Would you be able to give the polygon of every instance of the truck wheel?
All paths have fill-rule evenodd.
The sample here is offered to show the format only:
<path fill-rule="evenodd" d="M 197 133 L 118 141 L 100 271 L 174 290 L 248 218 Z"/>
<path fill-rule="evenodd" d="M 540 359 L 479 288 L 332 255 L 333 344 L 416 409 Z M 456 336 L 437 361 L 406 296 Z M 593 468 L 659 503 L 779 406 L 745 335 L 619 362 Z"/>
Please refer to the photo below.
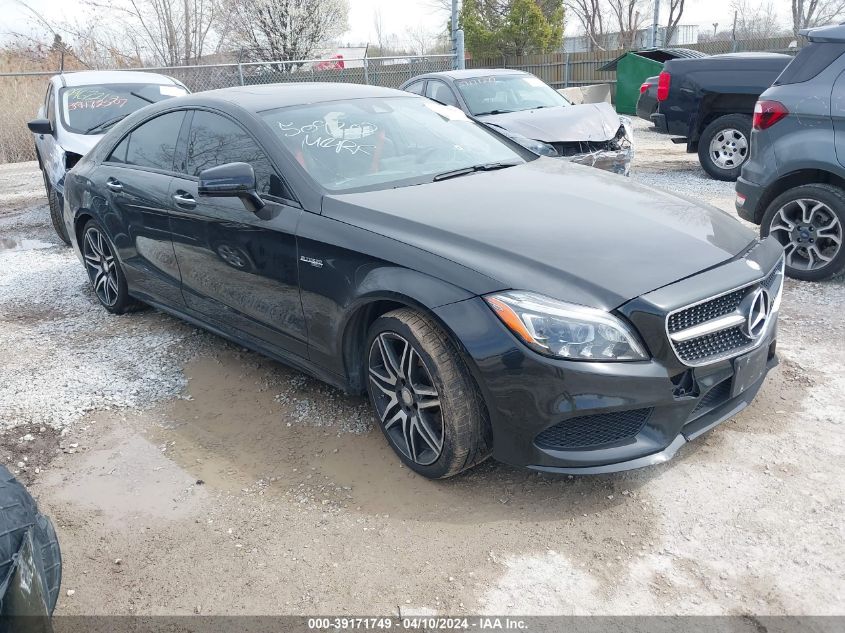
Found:
<path fill-rule="evenodd" d="M 702 133 L 698 143 L 698 153 L 700 162 L 704 170 L 714 179 L 728 181 L 736 181 L 739 176 L 743 163 L 747 160 L 749 153 L 751 133 L 751 117 L 743 114 L 730 114 L 718 118 L 707 125 Z"/>
<path fill-rule="evenodd" d="M 845 272 L 845 189 L 825 184 L 810 184 L 796 187 L 785 192 L 773 200 L 764 214 L 761 224 L 761 235 L 765 237 L 771 235 L 784 246 L 786 274 L 792 278 L 808 281 L 821 281 Z"/>
<path fill-rule="evenodd" d="M 63 217 L 62 201 L 60 199 L 58 194 L 50 184 L 46 174 L 42 171 L 50 213 L 51 220 L 54 228 L 59 237 L 66 245 L 70 245 L 70 240 L 64 224 Z"/>
<path fill-rule="evenodd" d="M 26 490 L 5 467 L 0 466 L 0 589 L 4 585 L 12 569 L 15 555 L 19 552 L 27 531 L 32 530 L 35 560 L 48 603 L 49 612 L 52 613 L 57 601 L 61 582 L 62 562 L 57 536 L 50 520 L 39 513 L 35 501 Z M 0 603 L 4 596 L 0 590 Z"/>

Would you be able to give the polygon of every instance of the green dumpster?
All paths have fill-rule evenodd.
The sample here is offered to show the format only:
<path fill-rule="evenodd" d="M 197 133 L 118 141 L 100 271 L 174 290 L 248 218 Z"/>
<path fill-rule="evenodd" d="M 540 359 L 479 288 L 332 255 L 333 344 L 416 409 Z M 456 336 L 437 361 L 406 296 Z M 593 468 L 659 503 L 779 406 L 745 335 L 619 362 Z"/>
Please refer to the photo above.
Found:
<path fill-rule="evenodd" d="M 682 57 L 686 58 L 705 56 L 702 52 L 681 48 L 659 48 L 634 51 L 629 51 L 604 65 L 597 70 L 607 72 L 616 71 L 616 109 L 618 113 L 632 114 L 636 113 L 636 105 L 639 95 L 639 88 L 646 79 L 660 73 L 666 60 Z"/>

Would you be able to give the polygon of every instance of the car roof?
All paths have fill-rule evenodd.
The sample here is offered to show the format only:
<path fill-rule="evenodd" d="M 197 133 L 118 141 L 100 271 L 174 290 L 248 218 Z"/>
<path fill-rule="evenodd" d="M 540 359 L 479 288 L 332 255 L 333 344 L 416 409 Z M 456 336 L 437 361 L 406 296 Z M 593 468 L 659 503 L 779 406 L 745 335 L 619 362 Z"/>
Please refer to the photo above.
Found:
<path fill-rule="evenodd" d="M 836 43 L 845 42 L 845 24 L 839 24 L 801 30 L 799 34 L 805 37 L 810 41 L 815 42 L 829 42 Z"/>
<path fill-rule="evenodd" d="M 413 78 L 415 80 L 430 78 L 444 77 L 455 80 L 460 79 L 472 78 L 502 75 L 524 75 L 529 74 L 524 71 L 513 69 L 486 69 L 480 68 L 478 69 L 468 69 L 444 71 L 423 74 Z"/>
<path fill-rule="evenodd" d="M 188 105 L 211 101 L 226 101 L 250 111 L 257 112 L 282 107 L 336 101 L 349 99 L 391 97 L 416 97 L 406 92 L 390 88 L 358 84 L 311 82 L 300 82 L 247 86 L 241 86 L 205 91 L 185 97 L 179 97 L 177 102 Z M 171 104 L 176 103 L 175 99 L 170 101 Z"/>
<path fill-rule="evenodd" d="M 734 52 L 732 53 L 728 53 L 713 55 L 707 58 L 711 60 L 725 60 L 756 59 L 785 59 L 793 57 L 787 54 L 770 52 Z"/>
<path fill-rule="evenodd" d="M 72 87 L 99 84 L 148 84 L 181 85 L 171 77 L 162 74 L 134 71 L 79 71 L 56 75 L 52 78 L 59 81 L 63 86 Z"/>

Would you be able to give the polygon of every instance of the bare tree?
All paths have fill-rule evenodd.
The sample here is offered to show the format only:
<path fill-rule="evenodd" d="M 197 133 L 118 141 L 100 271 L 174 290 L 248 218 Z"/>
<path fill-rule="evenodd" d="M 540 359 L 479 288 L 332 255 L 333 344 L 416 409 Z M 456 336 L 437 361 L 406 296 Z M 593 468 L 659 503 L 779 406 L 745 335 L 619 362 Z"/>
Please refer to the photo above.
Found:
<path fill-rule="evenodd" d="M 429 53 L 433 45 L 435 39 L 429 31 L 424 27 L 419 25 L 408 30 L 408 39 L 411 47 L 416 55 L 425 55 Z"/>
<path fill-rule="evenodd" d="M 588 41 L 590 49 L 604 50 L 604 36 L 605 32 L 604 27 L 605 18 L 603 9 L 602 0 L 566 0 L 566 5 L 569 11 L 574 14 L 580 25 L 581 29 Z"/>
<path fill-rule="evenodd" d="M 612 14 L 616 21 L 618 29 L 618 47 L 623 48 L 631 48 L 635 47 L 637 32 L 645 21 L 640 10 L 642 7 L 642 0 L 607 0 Z"/>
<path fill-rule="evenodd" d="M 672 42 L 672 39 L 683 14 L 685 6 L 685 0 L 669 0 L 669 10 L 664 37 L 663 46 L 670 46 Z"/>
<path fill-rule="evenodd" d="M 122 48 L 127 49 L 145 61 L 166 66 L 173 66 L 197 63 L 207 52 L 213 29 L 220 17 L 221 8 L 218 0 L 125 0 L 106 4 L 99 0 L 88 0 L 87 4 L 99 13 L 109 11 L 110 23 L 97 29 L 100 39 L 108 39 L 108 35 L 117 36 L 122 42 Z"/>
<path fill-rule="evenodd" d="M 797 38 L 799 31 L 803 29 L 827 24 L 840 21 L 845 13 L 845 0 L 792 0 L 791 7 L 792 11 L 793 33 Z"/>
<path fill-rule="evenodd" d="M 771 2 L 761 4 L 755 0 L 733 0 L 731 7 L 736 11 L 736 23 L 735 40 L 743 40 L 764 39 L 778 36 L 783 30 L 779 22 L 777 14 Z"/>
<path fill-rule="evenodd" d="M 232 41 L 246 59 L 284 61 L 307 59 L 317 52 L 319 48 L 347 30 L 348 5 L 346 0 L 230 0 L 230 22 L 233 29 Z"/>
<path fill-rule="evenodd" d="M 378 46 L 379 55 L 383 54 L 383 52 L 385 45 L 385 39 L 386 35 L 384 26 L 382 13 L 380 8 L 376 8 L 373 13 L 373 22 L 375 33 L 377 46 Z"/>
<path fill-rule="evenodd" d="M 213 51 L 220 45 L 220 37 L 213 31 L 220 17 L 220 0 L 117 0 L 107 5 L 101 0 L 87 0 L 81 4 L 91 15 L 78 14 L 76 23 L 54 21 L 37 12 L 22 0 L 18 2 L 32 14 L 38 27 L 47 31 L 52 36 L 60 34 L 74 43 L 73 48 L 87 65 L 100 66 L 144 63 L 169 66 L 197 63 L 211 46 Z M 110 19 L 106 21 L 96 17 L 107 11 Z"/>

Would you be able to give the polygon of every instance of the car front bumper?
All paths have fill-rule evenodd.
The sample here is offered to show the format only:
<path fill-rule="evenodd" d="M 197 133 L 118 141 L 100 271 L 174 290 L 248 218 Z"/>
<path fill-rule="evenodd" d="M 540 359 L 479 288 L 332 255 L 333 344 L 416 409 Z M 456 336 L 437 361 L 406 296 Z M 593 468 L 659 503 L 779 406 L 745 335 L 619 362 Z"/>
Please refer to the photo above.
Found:
<path fill-rule="evenodd" d="M 748 280 L 735 277 L 732 272 L 752 271 L 743 259 L 674 284 L 628 303 L 619 310 L 636 326 L 653 357 L 644 362 L 606 362 L 570 361 L 541 356 L 519 343 L 479 297 L 437 308 L 437 315 L 462 343 L 467 362 L 484 397 L 493 431 L 493 457 L 504 463 L 547 472 L 593 474 L 631 469 L 667 461 L 682 446 L 742 410 L 753 401 L 769 370 L 777 364 L 776 352 L 777 324 L 774 320 L 752 350 L 704 366 L 685 366 L 669 348 L 665 331 L 666 315 L 671 309 L 690 304 L 696 293 L 708 298 Z M 751 383 L 738 381 L 738 361 L 754 353 L 763 370 Z M 767 243 L 763 270 L 770 270 L 781 251 Z M 678 303 L 666 310 L 663 304 L 667 296 Z M 569 435 L 567 441 L 548 441 L 551 437 Z"/>
<path fill-rule="evenodd" d="M 603 149 L 581 153 L 565 158 L 571 162 L 593 167 L 625 176 L 629 176 L 634 157 L 634 139 L 632 123 L 628 117 L 620 117 L 621 126 L 620 136 L 616 142 L 616 149 Z"/>

